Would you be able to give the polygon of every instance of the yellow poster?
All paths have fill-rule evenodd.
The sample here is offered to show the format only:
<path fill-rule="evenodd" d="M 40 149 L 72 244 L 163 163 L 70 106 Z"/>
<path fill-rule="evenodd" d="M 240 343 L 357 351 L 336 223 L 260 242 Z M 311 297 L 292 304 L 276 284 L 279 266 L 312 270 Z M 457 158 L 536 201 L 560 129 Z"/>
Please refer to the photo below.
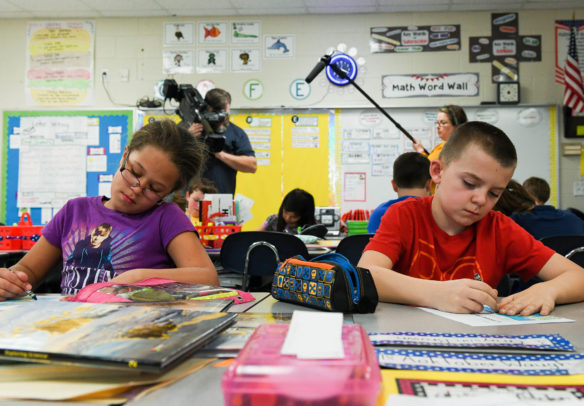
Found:
<path fill-rule="evenodd" d="M 282 115 L 266 113 L 242 113 L 231 116 L 231 121 L 242 128 L 246 133 L 254 150 L 258 164 L 256 174 L 237 172 L 236 194 L 242 194 L 254 201 L 251 211 L 254 218 L 243 225 L 243 231 L 256 230 L 265 220 L 268 216 L 277 212 L 283 196 L 282 187 L 283 168 L 282 163 Z"/>
<path fill-rule="evenodd" d="M 94 49 L 94 21 L 34 21 L 27 24 L 27 49 L 25 81 L 26 85 L 26 100 L 28 105 L 52 107 L 57 106 L 81 106 L 93 104 L 93 71 Z"/>
<path fill-rule="evenodd" d="M 284 139 L 283 152 L 284 159 L 283 164 L 283 188 L 284 194 L 295 188 L 300 188 L 306 190 L 314 196 L 316 206 L 330 206 L 332 201 L 332 189 L 329 174 L 329 113 L 324 113 L 306 114 L 288 114 L 283 116 L 283 135 Z"/>

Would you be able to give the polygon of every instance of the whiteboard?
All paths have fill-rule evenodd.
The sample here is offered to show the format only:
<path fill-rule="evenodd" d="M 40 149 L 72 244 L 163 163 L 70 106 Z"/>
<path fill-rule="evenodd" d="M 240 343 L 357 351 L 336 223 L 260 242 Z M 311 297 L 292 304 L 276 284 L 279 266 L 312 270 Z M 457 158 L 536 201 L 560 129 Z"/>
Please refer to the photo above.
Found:
<path fill-rule="evenodd" d="M 338 111 L 336 131 L 336 163 L 338 184 L 337 205 L 341 207 L 342 212 L 358 208 L 373 209 L 383 202 L 397 197 L 391 186 L 393 163 L 396 157 L 405 152 L 413 151 L 410 141 L 383 115 L 375 108 L 369 109 L 343 109 Z M 559 206 L 558 110 L 557 106 L 489 106 L 463 106 L 469 121 L 485 121 L 502 129 L 512 140 L 517 150 L 518 164 L 513 178 L 521 183 L 530 176 L 536 176 L 547 180 L 551 188 L 550 205 Z M 416 108 L 388 109 L 388 114 L 404 127 L 413 137 L 421 141 L 427 151 L 431 151 L 434 146 L 441 142 L 437 135 L 434 123 L 437 116 L 438 107 L 420 107 Z"/>

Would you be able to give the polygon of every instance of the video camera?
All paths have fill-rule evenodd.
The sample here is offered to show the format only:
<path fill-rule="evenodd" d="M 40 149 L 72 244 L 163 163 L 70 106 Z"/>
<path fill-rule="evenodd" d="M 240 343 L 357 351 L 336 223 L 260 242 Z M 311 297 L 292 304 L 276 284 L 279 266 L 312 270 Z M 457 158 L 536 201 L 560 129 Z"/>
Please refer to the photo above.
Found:
<path fill-rule="evenodd" d="M 200 123 L 204 126 L 202 136 L 211 153 L 222 151 L 225 143 L 225 137 L 216 131 L 213 127 L 219 127 L 219 124 L 228 122 L 229 118 L 229 114 L 225 110 L 215 111 L 207 111 L 209 107 L 199 92 L 190 84 L 178 84 L 173 78 L 164 80 L 162 93 L 166 99 L 173 99 L 180 103 L 176 112 L 181 118 L 188 128 L 194 123 Z"/>

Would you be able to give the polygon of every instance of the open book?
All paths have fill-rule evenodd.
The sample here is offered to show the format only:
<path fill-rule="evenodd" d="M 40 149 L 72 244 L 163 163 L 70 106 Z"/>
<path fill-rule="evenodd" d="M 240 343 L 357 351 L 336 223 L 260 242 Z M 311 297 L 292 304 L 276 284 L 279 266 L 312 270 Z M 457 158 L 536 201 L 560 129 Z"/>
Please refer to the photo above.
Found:
<path fill-rule="evenodd" d="M 0 312 L 0 358 L 33 362 L 56 362 L 117 368 L 141 369 L 147 371 L 161 371 L 180 361 L 213 338 L 232 323 L 237 314 L 201 312 L 161 306 L 130 306 L 115 304 L 77 303 L 72 302 L 30 301 Z"/>

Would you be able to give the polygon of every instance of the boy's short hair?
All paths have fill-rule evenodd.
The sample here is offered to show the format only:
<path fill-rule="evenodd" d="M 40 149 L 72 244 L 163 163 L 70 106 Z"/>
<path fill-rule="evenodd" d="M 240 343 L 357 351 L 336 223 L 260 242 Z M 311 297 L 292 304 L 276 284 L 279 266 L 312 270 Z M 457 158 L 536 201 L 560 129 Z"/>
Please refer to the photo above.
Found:
<path fill-rule="evenodd" d="M 523 182 L 523 186 L 527 191 L 537 202 L 544 203 L 548 201 L 550 197 L 550 187 L 546 180 L 536 177 L 530 177 Z"/>
<path fill-rule="evenodd" d="M 430 162 L 424 155 L 416 152 L 406 152 L 397 157 L 393 164 L 393 180 L 398 188 L 424 188 L 431 177 L 429 172 Z"/>
<path fill-rule="evenodd" d="M 468 145 L 475 144 L 479 146 L 483 151 L 496 160 L 499 164 L 505 168 L 516 167 L 517 161 L 517 155 L 516 150 L 512 142 L 506 134 L 498 128 L 485 122 L 475 121 L 471 121 L 456 127 L 440 153 L 439 158 L 446 166 L 454 161 L 458 160 Z"/>

